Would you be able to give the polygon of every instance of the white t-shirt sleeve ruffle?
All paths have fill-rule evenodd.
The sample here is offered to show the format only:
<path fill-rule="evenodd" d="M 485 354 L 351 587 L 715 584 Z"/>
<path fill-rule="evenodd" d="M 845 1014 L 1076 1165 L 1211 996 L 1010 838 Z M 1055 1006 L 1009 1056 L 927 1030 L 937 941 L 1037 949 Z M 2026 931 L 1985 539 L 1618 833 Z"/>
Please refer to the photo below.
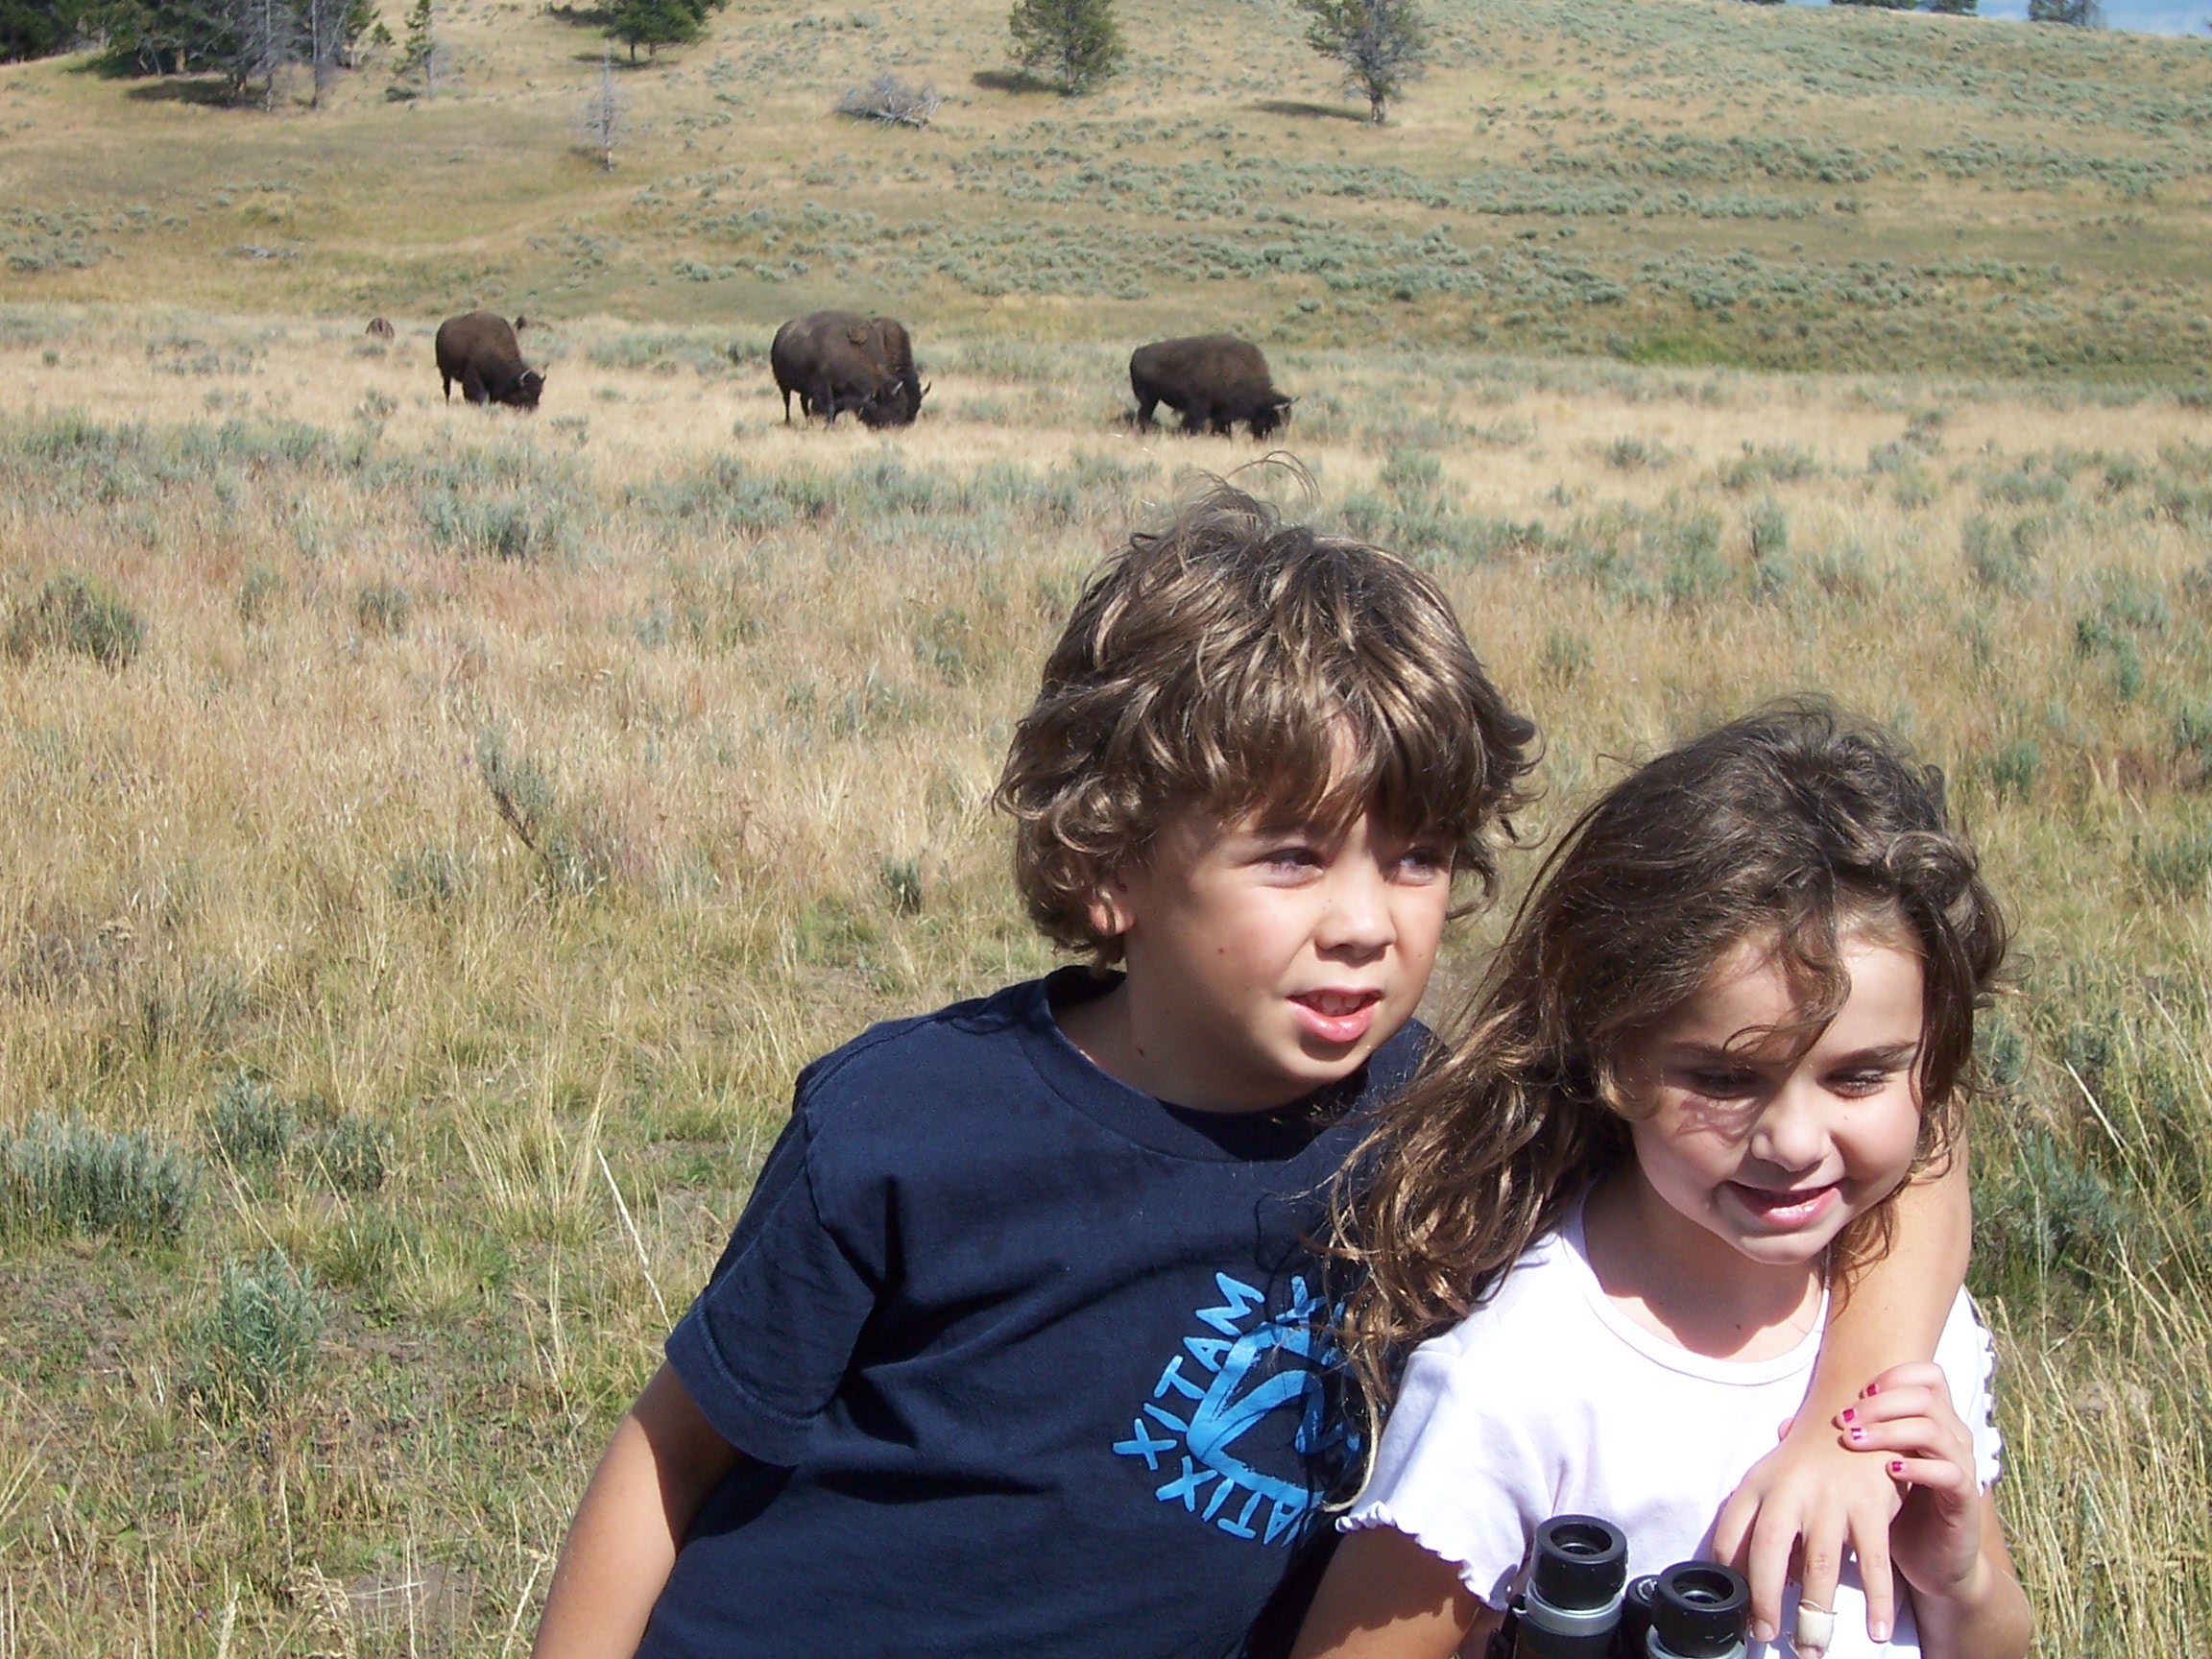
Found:
<path fill-rule="evenodd" d="M 1935 1359 L 1946 1374 L 1954 1408 L 1972 1435 L 1975 1475 L 1979 1488 L 1986 1493 L 2000 1478 L 2003 1442 L 1993 1421 L 1993 1378 L 1995 1359 L 1991 1335 L 1976 1316 L 1966 1292 L 1960 1291 L 1939 1338 Z"/>
<path fill-rule="evenodd" d="M 1508 1604 L 1531 1534 L 1551 1512 L 1551 1484 L 1532 1412 L 1496 1370 L 1432 1344 L 1412 1355 L 1380 1443 L 1369 1479 L 1339 1525 L 1346 1531 L 1385 1526 L 1408 1535 L 1430 1552 L 1459 1567 L 1462 1583 L 1496 1608 Z"/>

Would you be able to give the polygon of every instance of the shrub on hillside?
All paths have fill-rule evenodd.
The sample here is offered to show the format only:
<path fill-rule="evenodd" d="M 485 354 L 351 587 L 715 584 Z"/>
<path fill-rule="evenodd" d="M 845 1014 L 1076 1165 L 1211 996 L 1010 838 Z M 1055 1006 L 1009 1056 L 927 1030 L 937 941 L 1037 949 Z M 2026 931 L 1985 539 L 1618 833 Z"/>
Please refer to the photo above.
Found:
<path fill-rule="evenodd" d="M 61 1118 L 40 1114 L 20 1129 L 0 1131 L 0 1237 L 56 1237 L 115 1234 L 144 1239 L 174 1238 L 182 1229 L 198 1187 L 190 1163 L 177 1148 L 142 1131 L 107 1132 L 75 1117 Z"/>
<path fill-rule="evenodd" d="M 41 653 L 58 652 L 86 656 L 113 669 L 132 661 L 144 642 L 146 628 L 142 619 L 119 594 L 99 580 L 68 569 L 49 578 L 35 594 L 15 606 L 5 632 L 7 654 L 20 661 Z"/>
<path fill-rule="evenodd" d="M 186 1335 L 185 1390 L 220 1422 L 236 1422 L 250 1411 L 280 1405 L 282 1394 L 305 1381 L 329 1312 L 327 1300 L 309 1269 L 295 1266 L 280 1250 L 271 1249 L 252 1261 L 225 1264 L 212 1305 L 191 1324 Z"/>

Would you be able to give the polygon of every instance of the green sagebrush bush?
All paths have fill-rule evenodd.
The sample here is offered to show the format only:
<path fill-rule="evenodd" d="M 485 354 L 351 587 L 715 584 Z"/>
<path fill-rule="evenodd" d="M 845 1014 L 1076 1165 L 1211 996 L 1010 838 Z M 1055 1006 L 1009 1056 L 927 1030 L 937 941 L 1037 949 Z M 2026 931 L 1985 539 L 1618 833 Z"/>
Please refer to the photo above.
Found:
<path fill-rule="evenodd" d="M 295 1265 L 280 1250 L 272 1249 L 252 1260 L 224 1264 L 212 1303 L 189 1324 L 184 1338 L 186 1392 L 218 1422 L 234 1423 L 252 1411 L 282 1407 L 284 1394 L 304 1382 L 312 1370 L 317 1344 L 327 1322 L 330 1304 L 310 1269 Z"/>
<path fill-rule="evenodd" d="M 478 733 L 475 753 L 478 772 L 501 818 L 537 858 L 541 884 L 549 898 L 589 897 L 608 888 L 621 872 L 623 851 L 618 831 L 600 803 L 590 798 L 564 803 L 544 769 L 511 745 L 503 730 L 488 726 Z"/>
<path fill-rule="evenodd" d="M 141 649 L 147 633 L 145 622 L 122 596 L 100 580 L 73 570 L 63 570 L 49 577 L 36 592 L 12 607 L 3 637 L 7 654 L 19 661 L 47 652 L 85 656 L 112 669 L 127 665 Z"/>
<path fill-rule="evenodd" d="M 197 1192 L 197 1171 L 182 1151 L 144 1131 L 107 1131 L 77 1118 L 39 1114 L 19 1129 L 0 1131 L 0 1237 L 45 1238 L 110 1234 L 146 1240 L 170 1239 L 180 1234 Z"/>
<path fill-rule="evenodd" d="M 319 1176 L 336 1190 L 362 1192 L 382 1187 L 388 1171 L 391 1136 L 380 1126 L 353 1114 L 330 1111 L 317 1099 L 296 1102 L 282 1097 L 270 1084 L 240 1071 L 219 1085 L 209 1118 L 209 1135 L 218 1152 L 235 1170 L 257 1177 L 277 1171 L 301 1177 Z"/>

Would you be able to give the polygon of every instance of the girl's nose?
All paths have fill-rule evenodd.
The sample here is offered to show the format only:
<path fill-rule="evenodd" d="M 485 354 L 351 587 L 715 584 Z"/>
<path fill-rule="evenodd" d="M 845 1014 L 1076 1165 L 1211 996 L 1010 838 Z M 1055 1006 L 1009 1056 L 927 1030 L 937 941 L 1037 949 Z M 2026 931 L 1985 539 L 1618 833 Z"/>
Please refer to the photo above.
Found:
<path fill-rule="evenodd" d="M 1829 1137 L 1825 1118 L 1813 1095 L 1815 1091 L 1802 1080 L 1791 1079 L 1770 1099 L 1754 1128 L 1750 1148 L 1752 1155 L 1785 1171 L 1808 1170 L 1821 1163 L 1826 1154 Z"/>

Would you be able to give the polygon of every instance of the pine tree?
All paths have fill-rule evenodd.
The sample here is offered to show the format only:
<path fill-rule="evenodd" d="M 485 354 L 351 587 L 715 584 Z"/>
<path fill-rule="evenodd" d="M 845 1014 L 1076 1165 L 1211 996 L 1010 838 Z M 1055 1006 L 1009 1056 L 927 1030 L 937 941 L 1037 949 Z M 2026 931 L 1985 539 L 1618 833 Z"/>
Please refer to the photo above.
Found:
<path fill-rule="evenodd" d="M 642 44 L 648 48 L 649 56 L 657 56 L 658 46 L 683 44 L 698 39 L 702 29 L 701 12 L 688 0 L 616 0 L 611 11 L 612 19 L 608 33 L 628 46 L 631 60 L 635 62 L 637 47 Z"/>
<path fill-rule="evenodd" d="M 438 42 L 434 0 L 416 0 L 405 20 L 403 45 L 396 69 L 392 97 L 411 96 L 411 92 L 402 89 L 402 84 L 419 80 L 425 95 L 435 100 L 445 61 L 444 50 Z"/>
<path fill-rule="evenodd" d="M 1033 73 L 1043 73 L 1069 95 L 1081 94 L 1114 73 L 1125 53 L 1113 13 L 1112 0 L 1017 0 L 1008 18 L 1016 63 Z"/>
<path fill-rule="evenodd" d="M 1401 96 L 1406 84 L 1424 73 L 1428 39 L 1427 22 L 1413 0 L 1294 0 L 1295 7 L 1309 16 L 1308 43 L 1315 52 L 1343 65 L 1349 84 L 1368 100 L 1374 124 L 1384 122 L 1386 101 Z"/>

